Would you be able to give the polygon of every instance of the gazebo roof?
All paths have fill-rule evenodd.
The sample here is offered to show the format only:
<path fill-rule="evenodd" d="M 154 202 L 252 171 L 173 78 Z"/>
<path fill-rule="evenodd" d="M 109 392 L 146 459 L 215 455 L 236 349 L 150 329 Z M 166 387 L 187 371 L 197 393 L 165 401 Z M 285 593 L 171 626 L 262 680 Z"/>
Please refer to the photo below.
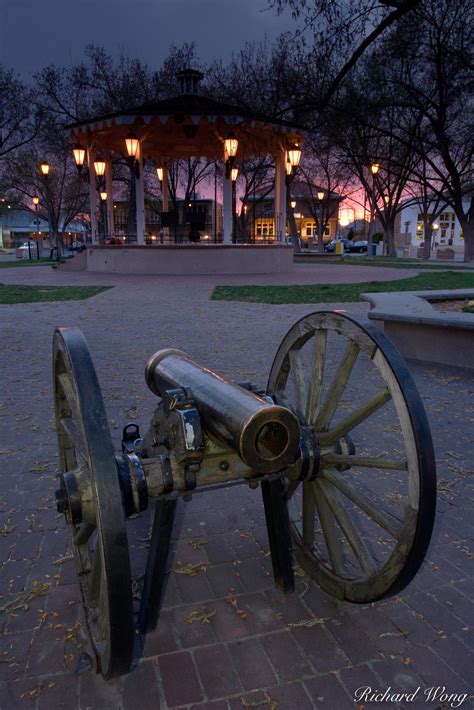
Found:
<path fill-rule="evenodd" d="M 280 148 L 288 148 L 296 141 L 302 143 L 304 139 L 301 127 L 286 121 L 251 112 L 249 109 L 196 93 L 182 93 L 171 98 L 148 102 L 138 106 L 77 122 L 69 126 L 73 140 L 81 142 L 96 151 L 104 150 L 123 154 L 125 149 L 125 138 L 131 129 L 140 139 L 144 158 L 149 157 L 159 161 L 173 160 L 182 157 L 187 158 L 204 156 L 209 159 L 223 159 L 223 140 L 231 132 L 239 139 L 238 157 L 274 153 Z M 195 77 L 200 73 L 190 70 L 185 77 Z M 189 84 L 181 84 L 189 89 Z"/>
<path fill-rule="evenodd" d="M 198 94 L 184 94 L 157 101 L 149 101 L 137 106 L 127 108 L 123 110 L 76 122 L 67 127 L 73 131 L 81 127 L 116 118 L 143 117 L 157 116 L 166 117 L 172 115 L 179 118 L 209 116 L 229 118 L 240 123 L 246 121 L 256 121 L 297 130 L 302 127 L 288 121 L 271 118 L 263 114 L 256 113 L 244 107 L 228 103 Z"/>

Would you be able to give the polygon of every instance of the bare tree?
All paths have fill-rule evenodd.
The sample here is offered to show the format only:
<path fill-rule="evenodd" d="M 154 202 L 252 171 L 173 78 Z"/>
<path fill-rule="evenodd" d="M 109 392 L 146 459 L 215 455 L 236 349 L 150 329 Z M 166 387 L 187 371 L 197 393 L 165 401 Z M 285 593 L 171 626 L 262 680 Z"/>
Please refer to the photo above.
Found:
<path fill-rule="evenodd" d="M 452 207 L 461 225 L 465 244 L 464 260 L 469 261 L 474 260 L 474 139 L 474 122 L 472 110 L 474 89 L 472 37 L 474 33 L 474 7 L 470 0 L 440 0 L 436 3 L 425 3 L 416 13 L 416 29 L 408 23 L 404 23 L 393 36 L 392 54 L 401 67 L 400 78 L 393 86 L 392 94 L 399 105 L 407 111 L 414 111 L 421 114 L 423 128 L 416 148 L 429 170 L 415 171 L 418 178 L 429 180 L 430 190 Z M 405 39 L 416 36 L 416 62 L 411 41 L 406 42 L 407 51 L 400 52 L 399 42 L 402 31 Z M 411 140 L 410 135 L 404 135 L 405 144 Z"/>
<path fill-rule="evenodd" d="M 291 110 L 299 116 L 323 111 L 334 98 L 344 81 L 369 47 L 375 43 L 385 32 L 418 6 L 424 0 L 312 0 L 268 0 L 268 5 L 280 12 L 289 7 L 296 22 L 295 37 L 300 43 L 309 46 L 308 57 L 309 63 L 307 69 L 311 69 L 312 80 L 303 102 L 291 103 L 285 107 L 285 111 Z"/>
<path fill-rule="evenodd" d="M 0 160 L 28 144 L 37 136 L 41 126 L 42 111 L 36 100 L 35 92 L 16 78 L 12 71 L 0 65 Z"/>
<path fill-rule="evenodd" d="M 3 188 L 20 204 L 32 211 L 32 198 L 37 195 L 40 200 L 38 214 L 49 222 L 51 239 L 60 247 L 68 226 L 80 213 L 85 211 L 87 202 L 87 191 L 76 170 L 66 136 L 58 128 L 54 122 L 45 118 L 40 136 L 28 146 L 18 150 L 6 158 L 2 178 Z M 50 166 L 50 173 L 44 177 L 39 168 L 39 164 L 46 160 Z"/>

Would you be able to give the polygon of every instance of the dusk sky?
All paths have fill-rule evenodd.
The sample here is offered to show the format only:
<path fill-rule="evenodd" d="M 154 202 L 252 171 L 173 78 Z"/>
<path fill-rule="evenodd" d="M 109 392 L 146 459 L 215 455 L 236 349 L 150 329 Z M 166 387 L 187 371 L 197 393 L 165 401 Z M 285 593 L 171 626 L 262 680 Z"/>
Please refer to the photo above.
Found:
<path fill-rule="evenodd" d="M 4 66 L 12 68 L 24 79 L 29 79 L 34 72 L 51 63 L 68 66 L 82 60 L 85 46 L 91 43 L 102 47 L 115 56 L 122 52 L 129 56 L 138 56 L 152 67 L 159 67 L 171 43 L 196 42 L 198 55 L 204 62 L 215 57 L 229 58 L 232 51 L 238 49 L 248 40 L 273 39 L 282 32 L 295 27 L 290 15 L 278 16 L 275 10 L 268 10 L 266 0 L 0 0 L 0 61 Z"/>

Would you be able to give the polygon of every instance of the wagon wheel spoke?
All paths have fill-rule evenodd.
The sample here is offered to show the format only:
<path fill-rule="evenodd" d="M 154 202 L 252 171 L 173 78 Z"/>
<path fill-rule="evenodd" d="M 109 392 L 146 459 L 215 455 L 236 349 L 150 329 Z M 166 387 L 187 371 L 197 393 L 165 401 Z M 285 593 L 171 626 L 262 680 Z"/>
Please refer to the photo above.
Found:
<path fill-rule="evenodd" d="M 76 458 L 79 454 L 83 462 L 87 463 L 87 455 L 84 444 L 83 438 L 78 429 L 76 421 L 73 417 L 70 416 L 66 417 L 61 417 L 59 420 L 59 425 L 66 434 L 76 453 Z"/>
<path fill-rule="evenodd" d="M 380 502 L 376 502 L 358 487 L 357 487 L 346 477 L 338 471 L 333 468 L 326 468 L 321 473 L 321 478 L 330 483 L 354 503 L 376 523 L 390 534 L 393 538 L 397 540 L 401 537 L 402 531 L 402 522 L 391 513 L 382 509 Z"/>
<path fill-rule="evenodd" d="M 325 497 L 324 490 L 320 484 L 316 481 L 313 485 L 313 493 L 319 518 L 331 564 L 336 574 L 343 576 L 346 574 L 343 557 L 342 547 L 337 532 L 333 515 Z"/>
<path fill-rule="evenodd" d="M 407 458 L 398 460 L 392 459 L 380 459 L 373 457 L 369 457 L 346 454 L 338 454 L 333 452 L 323 453 L 320 460 L 320 464 L 322 468 L 329 465 L 335 465 L 346 464 L 352 467 L 372 468 L 377 469 L 408 471 L 408 466 Z"/>
<path fill-rule="evenodd" d="M 312 427 L 315 423 L 319 414 L 323 382 L 324 368 L 326 350 L 327 334 L 326 330 L 318 330 L 314 337 L 314 347 L 311 365 L 310 379 L 310 383 L 306 406 L 306 414 L 305 418 L 308 425 Z"/>
<path fill-rule="evenodd" d="M 73 537 L 73 544 L 77 546 L 85 545 L 89 540 L 91 536 L 96 529 L 96 527 L 86 522 L 87 523 L 82 523 L 75 533 Z"/>
<path fill-rule="evenodd" d="M 79 403 L 77 399 L 77 394 L 74 388 L 73 382 L 71 381 L 70 376 L 66 373 L 62 373 L 57 376 L 61 388 L 62 388 L 66 402 L 69 407 L 71 412 L 71 416 L 75 417 L 76 419 L 80 419 L 81 415 Z"/>
<path fill-rule="evenodd" d="M 293 350 L 289 351 L 290 375 L 294 384 L 296 399 L 296 404 L 297 412 L 302 420 L 304 419 L 307 403 L 307 392 L 304 369 L 299 351 Z"/>
<path fill-rule="evenodd" d="M 332 419 L 343 394 L 360 352 L 360 347 L 355 341 L 351 341 L 347 348 L 341 361 L 340 361 L 338 369 L 331 383 L 327 397 L 322 406 L 314 424 L 317 431 L 325 431 L 328 427 Z"/>
<path fill-rule="evenodd" d="M 373 576 L 377 571 L 377 566 L 371 554 L 360 535 L 339 497 L 336 489 L 325 483 L 323 489 L 326 500 L 338 524 L 365 574 L 369 577 Z"/>
<path fill-rule="evenodd" d="M 285 499 L 289 501 L 294 495 L 301 482 L 298 480 L 291 480 L 287 485 L 284 491 L 283 496 Z"/>
<path fill-rule="evenodd" d="M 330 431 L 321 433 L 319 440 L 321 446 L 325 446 L 333 444 L 340 438 L 345 435 L 371 416 L 391 399 L 391 394 L 388 388 L 383 388 L 367 402 L 359 407 Z"/>

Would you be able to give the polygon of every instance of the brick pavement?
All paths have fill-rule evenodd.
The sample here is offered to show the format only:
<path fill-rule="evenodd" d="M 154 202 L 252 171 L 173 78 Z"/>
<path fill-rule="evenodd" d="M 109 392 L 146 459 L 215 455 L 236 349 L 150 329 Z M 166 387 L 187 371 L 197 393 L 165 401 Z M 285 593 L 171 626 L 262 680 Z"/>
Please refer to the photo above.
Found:
<path fill-rule="evenodd" d="M 242 487 L 208 493 L 180 506 L 171 568 L 202 561 L 204 568 L 194 577 L 171 572 L 159 629 L 148 637 L 141 662 L 129 676 L 108 683 L 92 673 L 82 654 L 85 648 L 75 575 L 68 551 L 66 528 L 53 503 L 56 450 L 51 389 L 51 337 L 55 325 L 81 326 L 89 343 L 101 383 L 116 444 L 123 424 L 131 417 L 146 428 L 155 400 L 144 384 L 143 369 L 147 358 L 158 348 L 174 345 L 225 375 L 264 383 L 276 348 L 291 323 L 316 308 L 208 301 L 214 283 L 231 283 L 231 277 L 119 277 L 88 274 L 59 274 L 41 268 L 2 270 L 1 281 L 16 283 L 115 283 L 117 287 L 88 301 L 5 306 L 0 309 L 2 344 L 0 535 L 0 609 L 2 640 L 0 660 L 0 708 L 110 708 L 167 710 L 171 708 L 232 709 L 354 708 L 353 691 L 361 686 L 405 692 L 421 687 L 419 698 L 405 708 L 441 708 L 440 702 L 423 702 L 422 690 L 443 685 L 452 693 L 467 692 L 472 678 L 472 593 L 472 489 L 469 485 L 474 449 L 474 375 L 460 370 L 418 365 L 411 368 L 426 405 L 432 428 L 438 462 L 439 502 L 434 538 L 425 563 L 413 583 L 399 596 L 375 605 L 356 607 L 331 600 L 305 577 L 299 577 L 296 593 L 285 597 L 273 587 L 260 493 Z M 338 276 L 335 265 L 298 271 L 298 281 L 348 279 L 348 266 Z M 188 623 L 189 613 L 204 608 L 212 615 L 208 623 Z M 134 561 L 142 563 L 147 553 L 138 539 L 131 536 Z M 312 628 L 289 626 L 314 614 L 324 622 Z M 389 703 L 367 703 L 366 708 L 397 707 Z M 350 309 L 364 315 L 366 304 L 353 304 Z M 190 543 L 198 538 L 203 544 L 197 551 Z"/>

